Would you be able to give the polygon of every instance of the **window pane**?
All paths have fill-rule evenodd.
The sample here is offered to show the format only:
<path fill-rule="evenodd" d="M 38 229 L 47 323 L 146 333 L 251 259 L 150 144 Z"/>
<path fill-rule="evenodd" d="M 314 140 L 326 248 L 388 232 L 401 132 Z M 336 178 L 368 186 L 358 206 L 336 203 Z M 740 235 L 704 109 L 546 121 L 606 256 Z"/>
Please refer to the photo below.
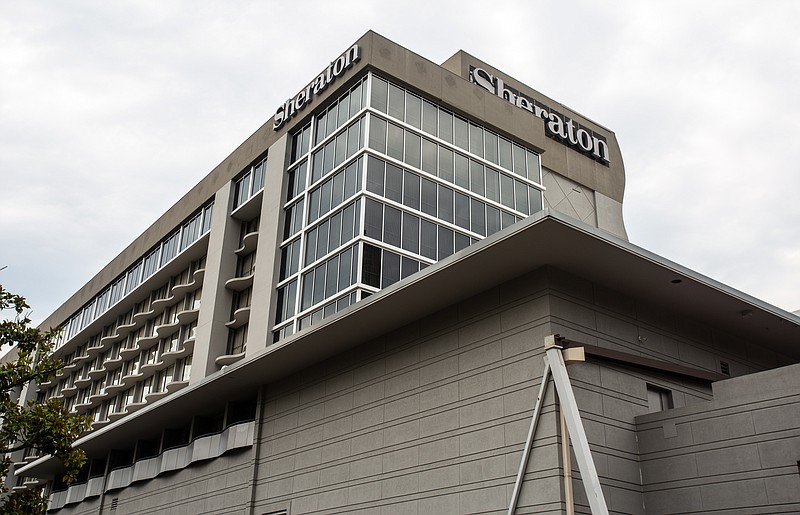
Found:
<path fill-rule="evenodd" d="M 515 187 L 516 209 L 527 215 L 531 212 L 529 210 L 528 197 L 528 188 L 526 184 L 519 181 L 514 181 Z"/>
<path fill-rule="evenodd" d="M 378 110 L 385 113 L 387 112 L 388 83 L 383 79 L 373 76 L 371 87 L 371 105 Z"/>
<path fill-rule="evenodd" d="M 422 169 L 427 172 L 433 175 L 437 175 L 437 151 L 438 145 L 434 142 L 427 139 L 422 139 Z"/>
<path fill-rule="evenodd" d="M 514 173 L 522 177 L 526 177 L 525 152 L 524 148 L 514 143 L 513 148 L 513 169 Z"/>
<path fill-rule="evenodd" d="M 337 125 L 342 126 L 349 118 L 350 114 L 349 107 L 349 95 L 347 95 L 338 102 L 338 108 Z"/>
<path fill-rule="evenodd" d="M 433 216 L 437 216 L 436 205 L 436 183 L 428 179 L 423 178 L 421 186 L 421 210 L 425 213 Z"/>
<path fill-rule="evenodd" d="M 484 131 L 485 143 L 485 156 L 487 160 L 493 163 L 498 164 L 498 136 L 490 131 Z"/>
<path fill-rule="evenodd" d="M 470 199 L 471 221 L 471 225 L 472 231 L 481 235 L 482 236 L 486 236 L 485 208 L 485 204 L 475 199 Z"/>
<path fill-rule="evenodd" d="M 487 226 L 486 228 L 488 236 L 500 230 L 500 210 L 492 206 L 486 205 L 486 210 Z"/>
<path fill-rule="evenodd" d="M 500 174 L 501 196 L 501 203 L 507 207 L 514 209 L 514 180 L 510 177 L 504 174 Z"/>
<path fill-rule="evenodd" d="M 421 235 L 420 242 L 420 254 L 425 257 L 432 259 L 436 259 L 436 241 L 437 225 L 429 221 L 422 219 L 420 230 Z"/>
<path fill-rule="evenodd" d="M 459 147 L 465 150 L 469 150 L 468 141 L 468 125 L 466 121 L 458 117 L 454 117 L 454 144 Z"/>
<path fill-rule="evenodd" d="M 358 180 L 358 169 L 360 160 L 349 165 L 345 170 L 344 189 L 343 198 L 346 199 L 354 195 L 357 190 Z"/>
<path fill-rule="evenodd" d="M 455 222 L 458 226 L 468 230 L 470 229 L 470 206 L 469 197 L 461 193 L 457 192 L 455 194 Z"/>
<path fill-rule="evenodd" d="M 386 166 L 386 189 L 385 194 L 386 198 L 399 202 L 402 202 L 402 192 L 403 170 L 393 164 L 387 163 Z"/>
<path fill-rule="evenodd" d="M 469 159 L 462 154 L 456 153 L 455 156 L 455 184 L 464 188 L 469 188 Z"/>
<path fill-rule="evenodd" d="M 402 242 L 402 249 L 419 254 L 419 224 L 420 220 L 419 217 L 404 212 L 403 215 Z"/>
<path fill-rule="evenodd" d="M 419 263 L 413 259 L 403 256 L 401 262 L 401 280 L 419 271 Z"/>
<path fill-rule="evenodd" d="M 439 137 L 443 140 L 449 143 L 453 143 L 453 115 L 446 111 L 439 109 Z"/>
<path fill-rule="evenodd" d="M 319 215 L 323 216 L 331 210 L 331 201 L 333 185 L 333 180 L 329 180 L 324 183 L 320 189 L 320 208 Z"/>
<path fill-rule="evenodd" d="M 363 106 L 362 97 L 364 81 L 362 81 L 350 91 L 350 114 L 353 115 L 359 111 Z"/>
<path fill-rule="evenodd" d="M 381 287 L 384 288 L 396 282 L 400 279 L 400 256 L 397 254 L 383 250 L 382 276 Z"/>
<path fill-rule="evenodd" d="M 404 172 L 403 177 L 404 184 L 403 187 L 403 204 L 414 209 L 420 209 L 420 178 L 418 175 L 408 172 Z"/>
<path fill-rule="evenodd" d="M 404 120 L 405 91 L 393 84 L 389 84 L 389 99 L 388 114 L 391 116 L 400 120 Z"/>
<path fill-rule="evenodd" d="M 317 249 L 316 254 L 318 259 L 326 254 L 327 254 L 329 248 L 328 245 L 328 241 L 329 223 L 326 221 L 318 226 L 317 231 Z"/>
<path fill-rule="evenodd" d="M 307 265 L 311 263 L 316 260 L 317 256 L 316 252 L 317 238 L 317 229 L 315 228 L 307 233 L 306 242 L 305 264 Z"/>
<path fill-rule="evenodd" d="M 314 280 L 312 300 L 312 305 L 321 302 L 324 298 L 324 286 L 326 273 L 326 268 L 324 263 L 314 269 Z"/>
<path fill-rule="evenodd" d="M 454 180 L 454 160 L 453 151 L 442 146 L 439 150 L 439 165 L 438 176 L 442 179 L 452 183 Z"/>
<path fill-rule="evenodd" d="M 350 282 L 352 262 L 352 246 L 340 254 L 339 264 L 338 285 L 338 292 L 350 286 L 351 282 Z"/>
<path fill-rule="evenodd" d="M 382 239 L 383 213 L 383 205 L 371 199 L 366 199 L 365 222 L 365 236 L 380 240 Z"/>
<path fill-rule="evenodd" d="M 356 222 L 355 217 L 355 204 L 350 203 L 343 211 L 342 218 L 342 233 L 341 242 L 344 243 L 352 239 L 354 235 L 354 226 Z"/>
<path fill-rule="evenodd" d="M 348 158 L 355 154 L 355 152 L 361 147 L 361 143 L 360 130 L 361 126 L 359 123 L 355 123 L 347 129 L 347 152 L 345 157 Z"/>
<path fill-rule="evenodd" d="M 401 242 L 401 211 L 390 206 L 385 206 L 384 213 L 384 236 L 383 241 L 388 244 L 399 247 Z"/>
<path fill-rule="evenodd" d="M 402 160 L 404 147 L 403 141 L 404 131 L 401 127 L 390 123 L 388 127 L 388 132 L 387 155 L 398 160 Z"/>
<path fill-rule="evenodd" d="M 382 196 L 384 193 L 384 174 L 385 162 L 370 156 L 368 160 L 366 186 L 366 190 Z"/>
<path fill-rule="evenodd" d="M 313 271 L 308 273 L 303 276 L 302 296 L 301 303 L 301 309 L 305 309 L 311 306 L 313 297 Z"/>
<path fill-rule="evenodd" d="M 335 150 L 335 140 L 325 143 L 324 149 L 322 171 L 323 176 L 333 169 Z"/>
<path fill-rule="evenodd" d="M 500 179 L 499 174 L 497 171 L 487 167 L 485 170 L 486 180 L 486 190 L 485 194 L 487 198 L 496 202 L 500 202 L 500 187 L 499 183 Z"/>
<path fill-rule="evenodd" d="M 421 164 L 420 158 L 421 146 L 421 137 L 410 132 L 405 132 L 405 162 L 416 168 L 420 168 Z"/>
<path fill-rule="evenodd" d="M 455 235 L 455 252 L 458 252 L 464 249 L 470 245 L 470 238 L 463 234 L 456 232 Z"/>
<path fill-rule="evenodd" d="M 413 94 L 407 93 L 406 98 L 406 116 L 405 121 L 410 125 L 416 128 L 421 128 L 421 99 Z"/>
<path fill-rule="evenodd" d="M 438 218 L 448 222 L 453 222 L 454 218 L 454 210 L 453 203 L 454 193 L 451 189 L 438 185 Z"/>
<path fill-rule="evenodd" d="M 331 206 L 332 209 L 338 206 L 343 201 L 344 197 L 344 186 L 345 174 L 344 169 L 335 175 L 332 181 Z"/>
<path fill-rule="evenodd" d="M 469 129 L 469 146 L 470 152 L 483 158 L 484 154 L 483 130 L 481 127 L 474 124 L 470 124 Z"/>
<path fill-rule="evenodd" d="M 475 193 L 483 196 L 485 195 L 484 182 L 484 165 L 474 160 L 470 160 L 470 190 Z"/>
<path fill-rule="evenodd" d="M 441 260 L 453 254 L 454 244 L 454 238 L 453 231 L 443 226 L 438 226 L 438 259 Z"/>
<path fill-rule="evenodd" d="M 370 128 L 369 147 L 374 149 L 379 152 L 386 153 L 387 122 L 384 120 L 375 116 L 371 116 L 370 121 Z"/>
<path fill-rule="evenodd" d="M 511 142 L 503 138 L 499 138 L 499 162 L 500 166 L 508 170 L 512 170 L 512 147 Z"/>
<path fill-rule="evenodd" d="M 338 284 L 338 275 L 339 257 L 335 255 L 327 264 L 327 273 L 325 289 L 325 299 L 333 295 L 337 292 Z"/>
<path fill-rule="evenodd" d="M 542 194 L 539 190 L 529 186 L 530 211 L 530 213 L 534 213 L 542 210 Z"/>
<path fill-rule="evenodd" d="M 335 249 L 339 246 L 341 242 L 342 224 L 342 213 L 338 212 L 330 218 L 329 241 L 329 249 L 331 250 Z"/>
<path fill-rule="evenodd" d="M 438 110 L 436 105 L 428 101 L 423 101 L 423 112 L 422 129 L 427 133 L 435 136 L 437 135 L 438 115 L 437 117 Z"/>
<path fill-rule="evenodd" d="M 539 156 L 536 154 L 526 149 L 527 177 L 531 180 L 537 182 L 541 182 L 539 160 Z"/>
<path fill-rule="evenodd" d="M 381 249 L 369 244 L 364 244 L 363 249 L 362 282 L 369 286 L 376 287 L 380 287 L 381 265 Z"/>

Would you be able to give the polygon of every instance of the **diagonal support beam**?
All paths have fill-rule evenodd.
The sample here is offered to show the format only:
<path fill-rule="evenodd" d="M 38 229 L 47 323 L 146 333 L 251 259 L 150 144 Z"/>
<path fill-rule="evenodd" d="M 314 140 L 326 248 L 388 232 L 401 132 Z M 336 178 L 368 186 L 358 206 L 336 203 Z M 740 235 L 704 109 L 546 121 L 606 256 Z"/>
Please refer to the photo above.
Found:
<path fill-rule="evenodd" d="M 549 364 L 558 395 L 561 409 L 565 419 L 587 497 L 593 515 L 608 515 L 608 510 L 591 453 L 585 431 L 583 426 L 560 347 L 556 346 L 554 336 L 547 336 L 545 346 L 547 348 L 545 360 Z"/>
<path fill-rule="evenodd" d="M 556 334 L 545 337 L 545 344 L 544 371 L 529 430 L 507 515 L 515 514 L 525 472 L 529 459 L 534 437 L 550 376 L 552 374 L 562 412 L 576 456 L 584 487 L 593 515 L 608 515 L 608 510 L 580 416 L 562 353 L 562 348 L 557 344 L 558 338 Z"/>
<path fill-rule="evenodd" d="M 540 387 L 523 453 L 507 515 L 514 515 L 516 508 L 522 484 L 525 471 L 526 470 L 533 441 L 549 379 L 550 366 L 545 359 L 544 370 Z"/>

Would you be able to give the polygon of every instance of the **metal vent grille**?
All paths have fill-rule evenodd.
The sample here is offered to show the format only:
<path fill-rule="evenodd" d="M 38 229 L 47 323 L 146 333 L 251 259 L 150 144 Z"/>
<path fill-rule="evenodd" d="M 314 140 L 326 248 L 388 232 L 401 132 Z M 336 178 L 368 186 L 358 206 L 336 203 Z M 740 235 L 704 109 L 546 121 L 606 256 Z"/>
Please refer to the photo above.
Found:
<path fill-rule="evenodd" d="M 111 502 L 110 511 L 116 511 L 118 504 L 118 498 L 113 498 Z"/>
<path fill-rule="evenodd" d="M 729 363 L 724 361 L 720 361 L 720 371 L 722 374 L 730 376 L 730 368 Z"/>

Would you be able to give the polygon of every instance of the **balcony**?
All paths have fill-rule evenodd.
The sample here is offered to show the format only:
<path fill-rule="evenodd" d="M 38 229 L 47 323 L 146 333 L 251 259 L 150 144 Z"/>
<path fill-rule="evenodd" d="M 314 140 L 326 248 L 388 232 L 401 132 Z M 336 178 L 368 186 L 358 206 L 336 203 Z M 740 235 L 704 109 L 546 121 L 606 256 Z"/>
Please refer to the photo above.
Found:
<path fill-rule="evenodd" d="M 247 233 L 242 239 L 240 248 L 234 250 L 235 254 L 240 256 L 249 254 L 256 249 L 258 240 L 258 231 Z"/>
<path fill-rule="evenodd" d="M 234 311 L 232 319 L 225 324 L 226 327 L 233 329 L 240 327 L 249 321 L 251 308 L 249 306 L 245 306 Z"/>
<path fill-rule="evenodd" d="M 254 271 L 252 271 L 247 275 L 233 278 L 226 281 L 225 284 L 226 289 L 233 291 L 242 291 L 251 286 L 252 286 L 254 277 Z"/>
<path fill-rule="evenodd" d="M 240 352 L 242 353 L 224 355 L 217 357 L 215 361 L 215 364 L 220 367 L 230 365 L 239 361 L 244 358 L 246 354 L 245 352 Z"/>
<path fill-rule="evenodd" d="M 177 320 L 180 325 L 184 325 L 188 324 L 197 320 L 199 315 L 199 309 L 188 309 L 177 313 Z"/>

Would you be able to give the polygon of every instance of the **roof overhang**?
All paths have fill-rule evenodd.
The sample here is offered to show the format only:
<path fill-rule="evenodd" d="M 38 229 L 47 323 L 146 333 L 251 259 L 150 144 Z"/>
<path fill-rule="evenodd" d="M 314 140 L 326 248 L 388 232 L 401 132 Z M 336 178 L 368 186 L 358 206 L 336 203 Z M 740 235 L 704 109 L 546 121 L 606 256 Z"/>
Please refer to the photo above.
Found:
<path fill-rule="evenodd" d="M 633 298 L 645 299 L 648 303 L 752 341 L 792 359 L 800 359 L 800 318 L 597 229 L 554 211 L 544 210 L 422 271 L 279 343 L 267 346 L 257 355 L 235 364 L 159 401 L 79 439 L 75 444 L 91 454 L 101 454 L 111 448 L 129 447 L 138 438 L 160 428 L 184 424 L 187 418 L 254 391 L 258 388 L 486 290 L 544 266 L 552 266 Z M 45 457 L 21 468 L 19 472 L 31 476 L 49 477 L 61 468 L 56 459 Z M 753 313 L 746 317 L 741 316 L 745 310 Z"/>

